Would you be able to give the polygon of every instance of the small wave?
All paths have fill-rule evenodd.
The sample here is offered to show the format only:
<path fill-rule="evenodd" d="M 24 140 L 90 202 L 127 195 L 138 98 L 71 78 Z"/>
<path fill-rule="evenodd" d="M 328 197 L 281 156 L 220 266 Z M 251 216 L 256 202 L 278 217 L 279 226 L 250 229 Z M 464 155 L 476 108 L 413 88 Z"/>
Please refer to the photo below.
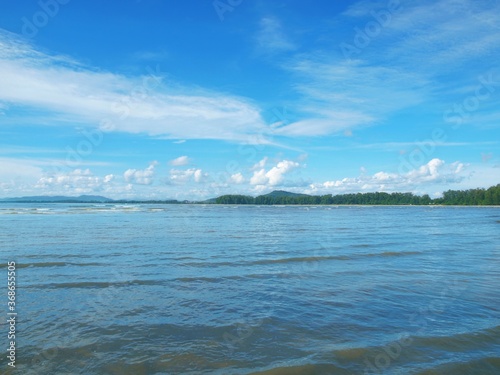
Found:
<path fill-rule="evenodd" d="M 339 261 L 353 260 L 357 258 L 376 257 L 398 257 L 403 256 L 423 254 L 422 252 L 418 251 L 410 251 L 394 252 L 391 251 L 387 252 L 377 253 L 357 254 L 348 256 L 346 255 L 317 256 L 303 257 L 298 257 L 275 259 L 265 259 L 254 261 L 249 262 L 250 264 L 255 265 L 282 263 L 305 262 L 315 262 L 331 260 L 341 260 Z"/>
<path fill-rule="evenodd" d="M 216 267 L 233 266 L 237 265 L 236 263 L 232 262 L 189 262 L 185 263 L 181 263 L 180 266 L 201 267 Z"/>
<path fill-rule="evenodd" d="M 0 211 L 0 215 L 44 215 L 55 214 L 55 212 L 51 210 L 47 209 L 17 209 L 13 209 L 9 210 L 4 210 Z"/>
<path fill-rule="evenodd" d="M 83 263 L 61 262 L 41 262 L 39 263 L 17 263 L 16 266 L 18 269 L 25 268 L 47 267 L 54 267 L 75 266 L 100 266 L 104 264 L 100 263 Z M 0 267 L 6 267 L 6 264 L 0 264 Z"/>
<path fill-rule="evenodd" d="M 192 262 L 182 263 L 181 266 L 200 267 L 234 267 L 252 265 L 264 265 L 277 264 L 298 263 L 317 262 L 333 260 L 342 261 L 361 259 L 371 257 L 397 257 L 424 254 L 423 252 L 417 251 L 405 251 L 397 252 L 387 251 L 389 252 L 357 254 L 349 255 L 336 255 L 314 256 L 292 257 L 288 258 L 266 259 L 260 259 L 251 261 L 239 262 Z"/>
<path fill-rule="evenodd" d="M 314 262 L 328 260 L 348 260 L 353 258 L 346 256 L 339 255 L 337 256 L 321 256 L 299 257 L 286 258 L 276 259 L 265 259 L 254 261 L 249 262 L 250 264 L 257 265 L 269 264 L 282 263 L 305 262 Z"/>
<path fill-rule="evenodd" d="M 165 281 L 151 280 L 131 280 L 133 281 L 111 282 L 77 282 L 59 283 L 43 284 L 33 285 L 29 287 L 36 288 L 62 289 L 81 288 L 88 288 L 92 289 L 116 287 L 124 287 L 138 285 L 159 285 L 164 284 Z"/>
<path fill-rule="evenodd" d="M 353 244 L 355 245 L 351 245 L 351 247 L 356 248 L 366 248 L 374 246 L 375 245 L 369 244 Z"/>
<path fill-rule="evenodd" d="M 449 351 L 464 351 L 477 349 L 478 346 L 498 343 L 500 336 L 500 326 L 496 326 L 479 331 L 465 333 L 461 333 L 449 336 L 434 336 L 414 337 L 413 339 L 415 343 L 421 346 L 429 348 L 434 348 Z"/>
<path fill-rule="evenodd" d="M 384 252 L 376 254 L 370 254 L 367 256 L 376 256 L 391 257 L 395 257 L 411 255 L 416 255 L 423 254 L 423 252 L 417 251 L 404 251 L 400 252 L 386 251 L 388 252 Z"/>
<path fill-rule="evenodd" d="M 387 252 L 374 253 L 370 253 L 354 254 L 348 259 L 360 259 L 364 258 L 381 257 L 399 257 L 413 255 L 417 255 L 424 254 L 423 252 L 419 251 L 385 251 Z"/>
<path fill-rule="evenodd" d="M 223 278 L 202 277 L 201 277 L 183 277 L 175 279 L 175 281 L 191 283 L 194 282 L 204 282 L 215 283 L 219 282 L 223 280 Z"/>
<path fill-rule="evenodd" d="M 148 211 L 151 212 L 163 212 L 168 210 L 165 208 L 149 208 Z"/>
<path fill-rule="evenodd" d="M 339 359 L 340 360 L 347 360 L 351 361 L 355 360 L 359 360 L 365 357 L 366 357 L 370 350 L 369 348 L 361 347 L 357 347 L 353 348 L 349 348 L 336 350 L 334 352 L 335 357 Z"/>
<path fill-rule="evenodd" d="M 223 282 L 229 280 L 234 281 L 232 280 L 255 279 L 264 279 L 273 277 L 284 278 L 293 278 L 297 276 L 285 273 L 278 273 L 274 274 L 266 273 L 256 273 L 254 274 L 245 274 L 244 276 L 238 275 L 227 276 L 219 277 L 183 277 L 174 279 L 172 280 L 184 283 L 192 283 L 201 282 L 216 283 Z"/>
<path fill-rule="evenodd" d="M 500 358 L 496 357 L 484 357 L 486 358 L 477 359 L 466 362 L 455 362 L 442 365 L 429 369 L 424 370 L 417 373 L 414 375 L 445 375 L 449 374 L 460 375 L 479 374 L 484 375 L 496 375 L 500 374 Z"/>
<path fill-rule="evenodd" d="M 352 375 L 352 373 L 340 367 L 330 364 L 310 364 L 306 365 L 302 365 L 289 367 L 279 367 L 259 372 L 254 372 L 248 375 L 333 375 L 331 374 L 340 375 Z"/>

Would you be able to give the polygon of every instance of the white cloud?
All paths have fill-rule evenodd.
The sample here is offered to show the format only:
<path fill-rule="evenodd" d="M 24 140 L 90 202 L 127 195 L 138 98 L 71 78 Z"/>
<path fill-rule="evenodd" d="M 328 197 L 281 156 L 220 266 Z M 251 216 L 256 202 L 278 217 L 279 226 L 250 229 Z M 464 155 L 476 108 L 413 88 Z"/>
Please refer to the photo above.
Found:
<path fill-rule="evenodd" d="M 295 107 L 297 112 L 302 112 L 304 119 L 283 126 L 275 130 L 276 134 L 292 137 L 303 136 L 322 136 L 337 133 L 352 134 L 353 128 L 370 126 L 385 118 L 389 114 L 400 109 L 421 103 L 426 97 L 426 80 L 410 71 L 397 67 L 376 66 L 359 60 L 351 61 L 327 58 L 315 55 L 301 57 L 287 66 L 297 79 L 295 89 L 302 97 L 301 101 Z"/>
<path fill-rule="evenodd" d="M 231 175 L 230 180 L 233 183 L 237 184 L 241 184 L 245 182 L 245 180 L 244 176 L 240 173 L 238 173 Z"/>
<path fill-rule="evenodd" d="M 373 175 L 373 179 L 377 181 L 388 181 L 392 180 L 398 176 L 395 174 L 388 173 L 384 172 L 378 172 Z"/>
<path fill-rule="evenodd" d="M 347 8 L 343 13 L 343 15 L 354 17 L 361 17 L 369 15 L 370 11 L 375 9 L 379 10 L 381 8 L 386 8 L 388 4 L 388 0 L 361 0 L 354 3 Z M 393 2 L 396 4 L 399 2 Z"/>
<path fill-rule="evenodd" d="M 44 116 L 26 118 L 31 111 L 26 111 L 24 119 L 39 125 L 62 123 L 72 126 L 76 123 L 83 123 L 90 126 L 101 126 L 102 130 L 141 133 L 179 139 L 220 139 L 236 141 L 243 141 L 253 134 L 265 132 L 266 128 L 258 108 L 248 100 L 202 89 L 162 85 L 162 73 L 159 66 L 140 77 L 132 77 L 94 70 L 65 57 L 55 56 L 40 52 L 13 34 L 0 29 L 0 104 L 12 104 L 43 112 Z"/>
<path fill-rule="evenodd" d="M 70 168 L 64 159 L 34 158 L 0 158 L 0 196 L 14 196 L 48 194 L 64 194 L 68 193 L 75 194 L 102 190 L 102 188 L 106 189 L 115 178 L 114 174 L 109 174 L 103 177 L 97 177 L 87 168 Z M 85 164 L 92 165 L 96 165 L 100 167 L 110 165 L 107 163 L 94 162 Z"/>
<path fill-rule="evenodd" d="M 426 164 L 402 174 L 389 173 L 381 171 L 371 175 L 361 172 L 360 176 L 352 178 L 344 178 L 340 180 L 327 181 L 323 183 L 315 184 L 310 185 L 308 192 L 321 194 L 333 193 L 337 194 L 342 193 L 366 191 L 393 191 L 398 192 L 422 190 L 426 190 L 432 185 L 446 184 L 447 185 L 458 183 L 464 180 L 468 176 L 463 173 L 466 167 L 463 163 L 457 162 L 449 164 L 439 158 L 434 158 Z"/>
<path fill-rule="evenodd" d="M 170 169 L 170 180 L 175 183 L 186 183 L 192 181 L 199 183 L 203 181 L 209 174 L 205 173 L 200 169 L 194 168 L 189 168 L 191 169 L 184 170 Z"/>
<path fill-rule="evenodd" d="M 110 175 L 106 175 L 103 180 L 105 182 L 103 183 L 108 183 L 114 180 L 115 178 L 116 177 L 112 174 L 108 174 Z"/>
<path fill-rule="evenodd" d="M 124 172 L 124 178 L 126 182 L 128 182 L 143 185 L 148 185 L 152 184 L 155 171 L 155 167 L 159 162 L 153 161 L 145 170 L 129 169 Z"/>
<path fill-rule="evenodd" d="M 348 131 L 349 128 L 373 123 L 375 119 L 371 115 L 352 112 L 340 112 L 336 113 L 332 113 L 331 117 L 327 119 L 321 118 L 314 118 L 298 121 L 286 126 L 280 128 L 275 131 L 276 134 L 290 137 L 313 136 L 322 136 L 337 133 L 343 130 Z"/>
<path fill-rule="evenodd" d="M 270 170 L 266 174 L 269 180 L 269 184 L 274 186 L 280 184 L 283 180 L 285 174 L 299 167 L 299 163 L 292 161 L 287 160 L 283 160 Z"/>
<path fill-rule="evenodd" d="M 0 181 L 23 179 L 36 179 L 41 177 L 43 172 L 40 161 L 33 161 L 24 159 L 16 158 L 5 158 L 1 157 L 0 160 Z"/>
<path fill-rule="evenodd" d="M 268 159 L 268 157 L 265 157 L 251 167 L 251 170 L 259 170 L 265 167 L 267 163 Z"/>
<path fill-rule="evenodd" d="M 492 58 L 497 55 L 500 44 L 500 34 L 498 33 L 500 21 L 500 4 L 494 1 L 452 0 L 442 0 L 438 1 L 430 1 L 407 3 L 388 26 L 392 34 L 407 36 L 398 43 L 393 43 L 391 48 L 387 51 L 389 58 L 394 58 L 411 64 L 418 70 L 448 73 L 451 66 L 464 64 L 470 60 L 488 56 Z M 422 56 L 423 50 L 428 57 L 424 59 L 418 59 L 419 63 L 414 65 L 415 57 Z M 433 70 L 429 70 L 432 65 Z"/>
<path fill-rule="evenodd" d="M 267 178 L 265 169 L 259 169 L 261 170 L 256 170 L 250 180 L 250 184 L 255 185 L 264 185 L 268 182 L 268 178 Z"/>
<path fill-rule="evenodd" d="M 61 173 L 45 175 L 38 179 L 38 180 L 34 186 L 35 189 L 39 189 L 43 191 L 48 191 L 53 194 L 55 193 L 59 193 L 82 194 L 100 191 L 113 180 L 113 175 L 108 175 L 103 178 L 96 176 L 88 169 L 76 169 L 66 173 Z"/>
<path fill-rule="evenodd" d="M 442 91 L 468 86 L 487 70 L 496 68 L 494 62 L 500 51 L 500 3 L 492 1 L 482 2 L 467 0 L 439 0 L 437 1 L 401 2 L 398 10 L 393 13 L 377 35 L 370 37 L 365 47 L 358 47 L 360 43 L 356 44 L 357 30 L 340 35 L 337 53 L 317 50 L 299 55 L 282 66 L 293 74 L 295 79 L 293 89 L 302 96 L 293 109 L 302 117 L 297 121 L 276 129 L 276 134 L 292 137 L 338 134 L 352 135 L 352 129 L 380 124 L 398 111 L 428 103 L 430 107 L 439 105 L 448 106 L 453 104 L 449 92 Z M 375 21 L 372 11 L 387 12 L 390 1 L 364 1 L 354 2 L 337 20 L 340 24 L 350 25 L 356 21 L 360 31 Z M 345 57 L 340 46 L 348 43 L 357 52 Z M 496 109 L 491 109 L 485 113 L 496 113 Z M 484 124 L 484 120 L 475 122 Z M 485 103 L 481 103 L 483 111 Z"/>
<path fill-rule="evenodd" d="M 201 182 L 201 181 L 204 176 L 204 174 L 203 174 L 201 169 L 197 169 L 194 173 L 194 181 L 198 183 Z"/>
<path fill-rule="evenodd" d="M 173 197 L 181 199 L 196 199 L 209 198 L 225 194 L 261 194 L 278 187 L 293 192 L 315 194 L 337 194 L 376 191 L 397 192 L 404 192 L 408 191 L 419 194 L 441 192 L 450 189 L 466 189 L 480 187 L 488 187 L 498 183 L 498 164 L 484 162 L 476 165 L 467 165 L 461 162 L 448 163 L 436 158 L 421 166 L 399 175 L 385 170 L 370 174 L 361 167 L 359 176 L 313 183 L 300 179 L 290 179 L 290 173 L 304 165 L 294 161 L 284 160 L 272 164 L 268 162 L 267 167 L 255 170 L 250 178 L 246 178 L 242 173 L 213 175 L 213 178 L 199 168 L 191 168 L 183 170 L 171 169 L 167 185 L 152 185 L 154 163 L 145 169 L 129 173 L 128 180 L 114 174 L 94 175 L 90 169 L 82 168 L 66 172 L 46 173 L 33 180 L 34 175 L 27 179 L 13 178 L 0 180 L 0 191 L 3 196 L 42 195 L 76 195 L 94 193 L 118 199 L 164 199 Z"/>
<path fill-rule="evenodd" d="M 301 165 L 297 162 L 288 160 L 284 160 L 277 163 L 278 164 L 267 171 L 263 168 L 254 171 L 253 175 L 250 180 L 250 185 L 265 185 L 274 186 L 282 184 L 284 180 L 285 174 L 289 173 Z"/>
<path fill-rule="evenodd" d="M 190 159 L 188 156 L 181 156 L 177 158 L 170 161 L 169 164 L 173 166 L 183 166 L 189 164 L 191 160 Z"/>
<path fill-rule="evenodd" d="M 273 17 L 263 17 L 260 22 L 260 28 L 257 37 L 257 43 L 259 50 L 265 53 L 272 54 L 281 52 L 294 50 L 296 48 L 283 31 L 282 23 L 277 19 Z"/>

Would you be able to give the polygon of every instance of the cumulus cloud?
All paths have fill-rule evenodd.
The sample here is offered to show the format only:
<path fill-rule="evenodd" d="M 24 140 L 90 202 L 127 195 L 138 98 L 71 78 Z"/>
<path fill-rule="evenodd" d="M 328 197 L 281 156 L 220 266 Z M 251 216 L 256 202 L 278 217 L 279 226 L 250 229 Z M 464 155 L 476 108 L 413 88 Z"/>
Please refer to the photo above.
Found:
<path fill-rule="evenodd" d="M 175 166 L 183 166 L 189 164 L 191 160 L 190 159 L 188 156 L 181 156 L 179 157 L 174 159 L 169 162 L 170 165 Z"/>
<path fill-rule="evenodd" d="M 185 183 L 193 181 L 197 183 L 202 182 L 204 178 L 209 175 L 205 173 L 200 169 L 195 168 L 191 168 L 186 170 L 170 169 L 170 181 L 177 183 Z"/>
<path fill-rule="evenodd" d="M 240 173 L 238 173 L 231 175 L 230 180 L 233 183 L 237 184 L 241 184 L 245 182 L 245 180 L 244 176 Z"/>
<path fill-rule="evenodd" d="M 52 191 L 60 192 L 61 191 L 75 193 L 88 193 L 102 190 L 102 189 L 114 179 L 114 175 L 110 174 L 102 178 L 94 175 L 89 169 L 76 169 L 67 173 L 60 173 L 42 176 L 37 182 L 34 187 L 38 189 L 49 189 Z"/>
<path fill-rule="evenodd" d="M 267 163 L 268 159 L 268 157 L 265 157 L 251 167 L 251 170 L 259 170 L 265 167 Z"/>
<path fill-rule="evenodd" d="M 155 167 L 159 162 L 153 161 L 145 170 L 129 169 L 124 172 L 124 178 L 126 182 L 138 184 L 143 185 L 148 185 L 152 184 L 155 171 Z"/>
<path fill-rule="evenodd" d="M 381 171 L 371 175 L 367 175 L 363 172 L 359 177 L 349 178 L 345 178 L 338 180 L 326 181 L 322 183 L 310 185 L 308 193 L 327 193 L 358 192 L 361 190 L 368 191 L 403 191 L 408 189 L 412 190 L 427 184 L 439 184 L 444 183 L 448 184 L 461 182 L 465 178 L 463 172 L 466 166 L 462 163 L 456 162 L 449 164 L 439 158 L 434 158 L 426 164 L 402 174 L 390 173 Z"/>
<path fill-rule="evenodd" d="M 268 179 L 266 176 L 266 172 L 265 169 L 262 169 L 255 171 L 253 175 L 250 180 L 250 184 L 255 185 L 263 185 L 267 183 Z"/>
<path fill-rule="evenodd" d="M 270 185 L 277 185 L 282 182 L 284 178 L 284 174 L 288 173 L 290 171 L 299 167 L 299 163 L 292 161 L 287 160 L 283 160 L 270 170 L 266 173 L 266 177 L 268 177 Z"/>
<path fill-rule="evenodd" d="M 288 160 L 284 160 L 277 163 L 277 165 L 266 171 L 265 168 L 262 168 L 254 171 L 253 175 L 250 180 L 250 185 L 264 185 L 275 186 L 283 183 L 286 174 L 300 166 L 298 162 Z M 264 159 L 262 165 L 266 165 Z"/>
<path fill-rule="evenodd" d="M 107 175 L 105 176 L 103 181 L 105 182 L 103 183 L 108 183 L 112 181 L 113 179 L 114 181 L 115 176 L 112 174 Z"/>

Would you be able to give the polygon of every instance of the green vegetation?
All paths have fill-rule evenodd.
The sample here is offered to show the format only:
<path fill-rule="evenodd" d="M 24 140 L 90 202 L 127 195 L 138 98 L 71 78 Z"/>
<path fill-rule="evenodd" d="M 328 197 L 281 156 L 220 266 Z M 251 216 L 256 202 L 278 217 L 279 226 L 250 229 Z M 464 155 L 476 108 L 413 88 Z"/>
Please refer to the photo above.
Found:
<path fill-rule="evenodd" d="M 463 191 L 455 190 L 449 190 L 443 193 L 443 198 L 437 199 L 434 201 L 438 204 L 457 205 L 500 205 L 500 184 L 486 189 L 471 189 Z"/>
<path fill-rule="evenodd" d="M 250 196 L 240 195 L 224 195 L 217 198 L 216 197 L 215 203 L 218 204 L 255 204 L 255 198 Z"/>
<path fill-rule="evenodd" d="M 386 193 L 382 192 L 333 195 L 329 194 L 320 196 L 315 196 L 303 194 L 298 194 L 281 191 L 275 191 L 269 194 L 254 197 L 242 195 L 224 195 L 216 198 L 215 204 L 246 204 L 269 205 L 429 205 L 433 204 L 450 205 L 500 205 L 500 184 L 486 189 L 472 189 L 463 191 L 457 190 L 449 190 L 443 193 L 443 198 L 431 199 L 428 195 L 418 196 L 411 193 Z"/>
<path fill-rule="evenodd" d="M 66 197 L 62 196 L 42 196 L 0 199 L 0 203 L 99 203 L 122 204 L 185 204 L 189 203 L 254 205 L 500 205 L 500 184 L 487 189 L 451 190 L 444 192 L 442 198 L 431 199 L 428 195 L 418 196 L 411 193 L 388 193 L 382 192 L 333 195 L 332 194 L 317 196 L 288 192 L 279 190 L 255 197 L 244 195 L 225 195 L 204 201 L 178 201 L 173 199 L 163 200 L 114 200 L 99 196 Z"/>

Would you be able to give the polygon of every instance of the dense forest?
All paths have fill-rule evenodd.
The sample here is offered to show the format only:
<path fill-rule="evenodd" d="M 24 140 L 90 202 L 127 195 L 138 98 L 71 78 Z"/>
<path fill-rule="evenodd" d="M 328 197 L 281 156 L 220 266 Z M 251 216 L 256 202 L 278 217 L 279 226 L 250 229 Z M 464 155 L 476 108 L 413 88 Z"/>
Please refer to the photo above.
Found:
<path fill-rule="evenodd" d="M 441 198 L 431 199 L 428 194 L 420 196 L 409 193 L 388 193 L 382 192 L 358 193 L 335 195 L 330 194 L 319 196 L 300 194 L 283 191 L 276 191 L 255 197 L 244 195 L 226 195 L 203 201 L 178 201 L 173 199 L 163 200 L 115 200 L 99 196 L 84 196 L 76 197 L 54 196 L 41 196 L 0 199 L 0 203 L 99 203 L 122 204 L 187 204 L 191 203 L 206 204 L 235 204 L 242 205 L 246 204 L 265 205 L 500 205 L 500 184 L 487 189 L 451 190 L 444 192 Z"/>
<path fill-rule="evenodd" d="M 444 192 L 442 198 L 431 199 L 428 195 L 419 196 L 411 193 L 388 193 L 380 192 L 333 195 L 331 194 L 319 196 L 315 196 L 276 191 L 268 194 L 255 197 L 243 195 L 224 195 L 216 198 L 215 203 L 220 204 L 245 204 L 268 205 L 428 205 L 432 204 L 447 205 L 500 205 L 500 184 L 487 189 L 451 190 Z"/>

